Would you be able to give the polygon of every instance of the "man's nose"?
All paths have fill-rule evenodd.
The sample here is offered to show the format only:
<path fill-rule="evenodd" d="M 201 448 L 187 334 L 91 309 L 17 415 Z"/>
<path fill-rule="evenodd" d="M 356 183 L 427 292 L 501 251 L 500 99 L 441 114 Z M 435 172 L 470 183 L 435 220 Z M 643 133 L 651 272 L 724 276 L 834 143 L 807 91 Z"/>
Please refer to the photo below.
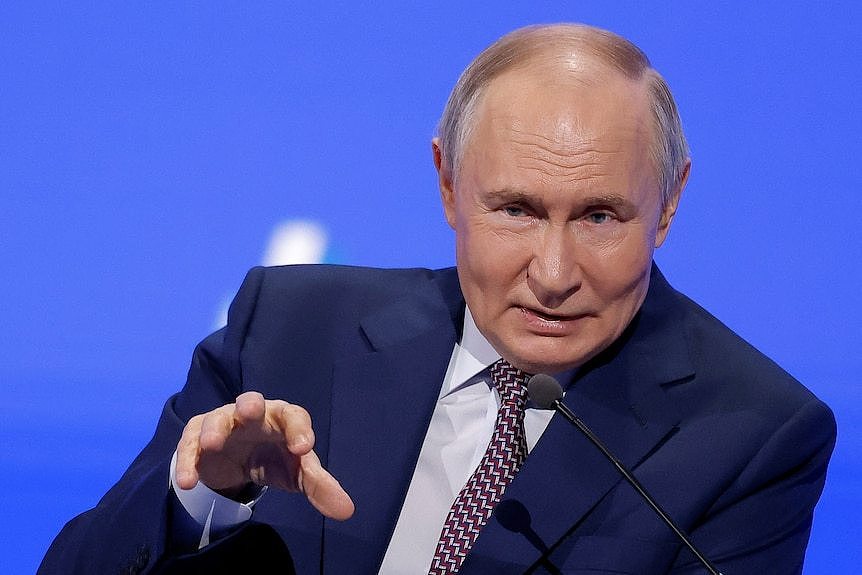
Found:
<path fill-rule="evenodd" d="M 548 225 L 536 238 L 534 252 L 527 271 L 527 279 L 528 285 L 540 304 L 548 308 L 555 309 L 564 303 L 581 286 L 581 273 L 577 260 L 576 236 L 565 226 Z"/>

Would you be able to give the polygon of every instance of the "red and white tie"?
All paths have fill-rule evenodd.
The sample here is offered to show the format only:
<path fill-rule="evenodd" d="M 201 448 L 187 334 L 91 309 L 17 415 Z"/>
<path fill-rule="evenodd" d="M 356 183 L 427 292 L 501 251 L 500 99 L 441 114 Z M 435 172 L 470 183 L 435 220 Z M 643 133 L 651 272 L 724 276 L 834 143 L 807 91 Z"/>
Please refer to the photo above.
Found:
<path fill-rule="evenodd" d="M 456 499 L 445 521 L 428 575 L 444 575 L 457 573 L 472 546 L 506 488 L 516 474 L 527 454 L 527 448 L 523 425 L 524 411 L 526 400 L 526 381 L 530 377 L 501 358 L 490 367 L 491 377 L 501 399 L 494 431 L 486 452 L 478 466 Z"/>

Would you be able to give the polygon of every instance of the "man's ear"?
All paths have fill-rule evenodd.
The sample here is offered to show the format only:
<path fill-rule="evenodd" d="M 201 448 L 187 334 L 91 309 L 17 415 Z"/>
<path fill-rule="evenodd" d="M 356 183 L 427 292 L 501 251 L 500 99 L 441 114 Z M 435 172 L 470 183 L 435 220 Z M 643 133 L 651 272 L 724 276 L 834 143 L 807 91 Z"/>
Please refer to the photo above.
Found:
<path fill-rule="evenodd" d="M 455 229 L 455 195 L 451 174 L 451 168 L 444 165 L 444 160 L 440 144 L 440 139 L 436 137 L 432 139 L 432 149 L 434 162 L 438 175 L 438 183 L 445 216 L 450 226 Z"/>
<path fill-rule="evenodd" d="M 664 242 L 666 238 L 677 209 L 682 192 L 686 185 L 690 170 L 691 165 L 691 161 L 687 160 L 681 177 L 679 181 L 667 203 L 662 210 L 657 230 L 654 247 L 659 248 Z"/>

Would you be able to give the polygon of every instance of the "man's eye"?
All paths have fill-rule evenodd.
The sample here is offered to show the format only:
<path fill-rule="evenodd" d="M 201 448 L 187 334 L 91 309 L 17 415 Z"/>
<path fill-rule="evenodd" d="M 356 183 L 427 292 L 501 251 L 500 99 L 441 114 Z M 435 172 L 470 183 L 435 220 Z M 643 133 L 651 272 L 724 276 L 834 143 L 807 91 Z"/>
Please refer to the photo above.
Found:
<path fill-rule="evenodd" d="M 592 212 L 587 217 L 590 222 L 596 224 L 601 224 L 609 222 L 613 218 L 612 214 L 605 212 Z"/>
<path fill-rule="evenodd" d="M 503 209 L 508 216 L 517 217 L 521 217 L 527 214 L 524 209 L 518 206 L 507 206 Z"/>

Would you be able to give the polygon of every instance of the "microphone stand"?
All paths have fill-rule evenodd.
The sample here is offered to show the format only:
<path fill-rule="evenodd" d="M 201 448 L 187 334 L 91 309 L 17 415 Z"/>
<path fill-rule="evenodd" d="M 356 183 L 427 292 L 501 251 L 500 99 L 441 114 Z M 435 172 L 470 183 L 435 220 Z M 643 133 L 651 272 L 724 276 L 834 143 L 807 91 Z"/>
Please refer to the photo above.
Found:
<path fill-rule="evenodd" d="M 635 477 L 610 451 L 579 417 L 557 398 L 553 400 L 551 404 L 554 409 L 559 412 L 582 432 L 614 465 L 626 480 L 640 495 L 703 565 L 711 575 L 722 575 L 712 563 L 697 549 L 687 536 L 662 509 Z"/>

